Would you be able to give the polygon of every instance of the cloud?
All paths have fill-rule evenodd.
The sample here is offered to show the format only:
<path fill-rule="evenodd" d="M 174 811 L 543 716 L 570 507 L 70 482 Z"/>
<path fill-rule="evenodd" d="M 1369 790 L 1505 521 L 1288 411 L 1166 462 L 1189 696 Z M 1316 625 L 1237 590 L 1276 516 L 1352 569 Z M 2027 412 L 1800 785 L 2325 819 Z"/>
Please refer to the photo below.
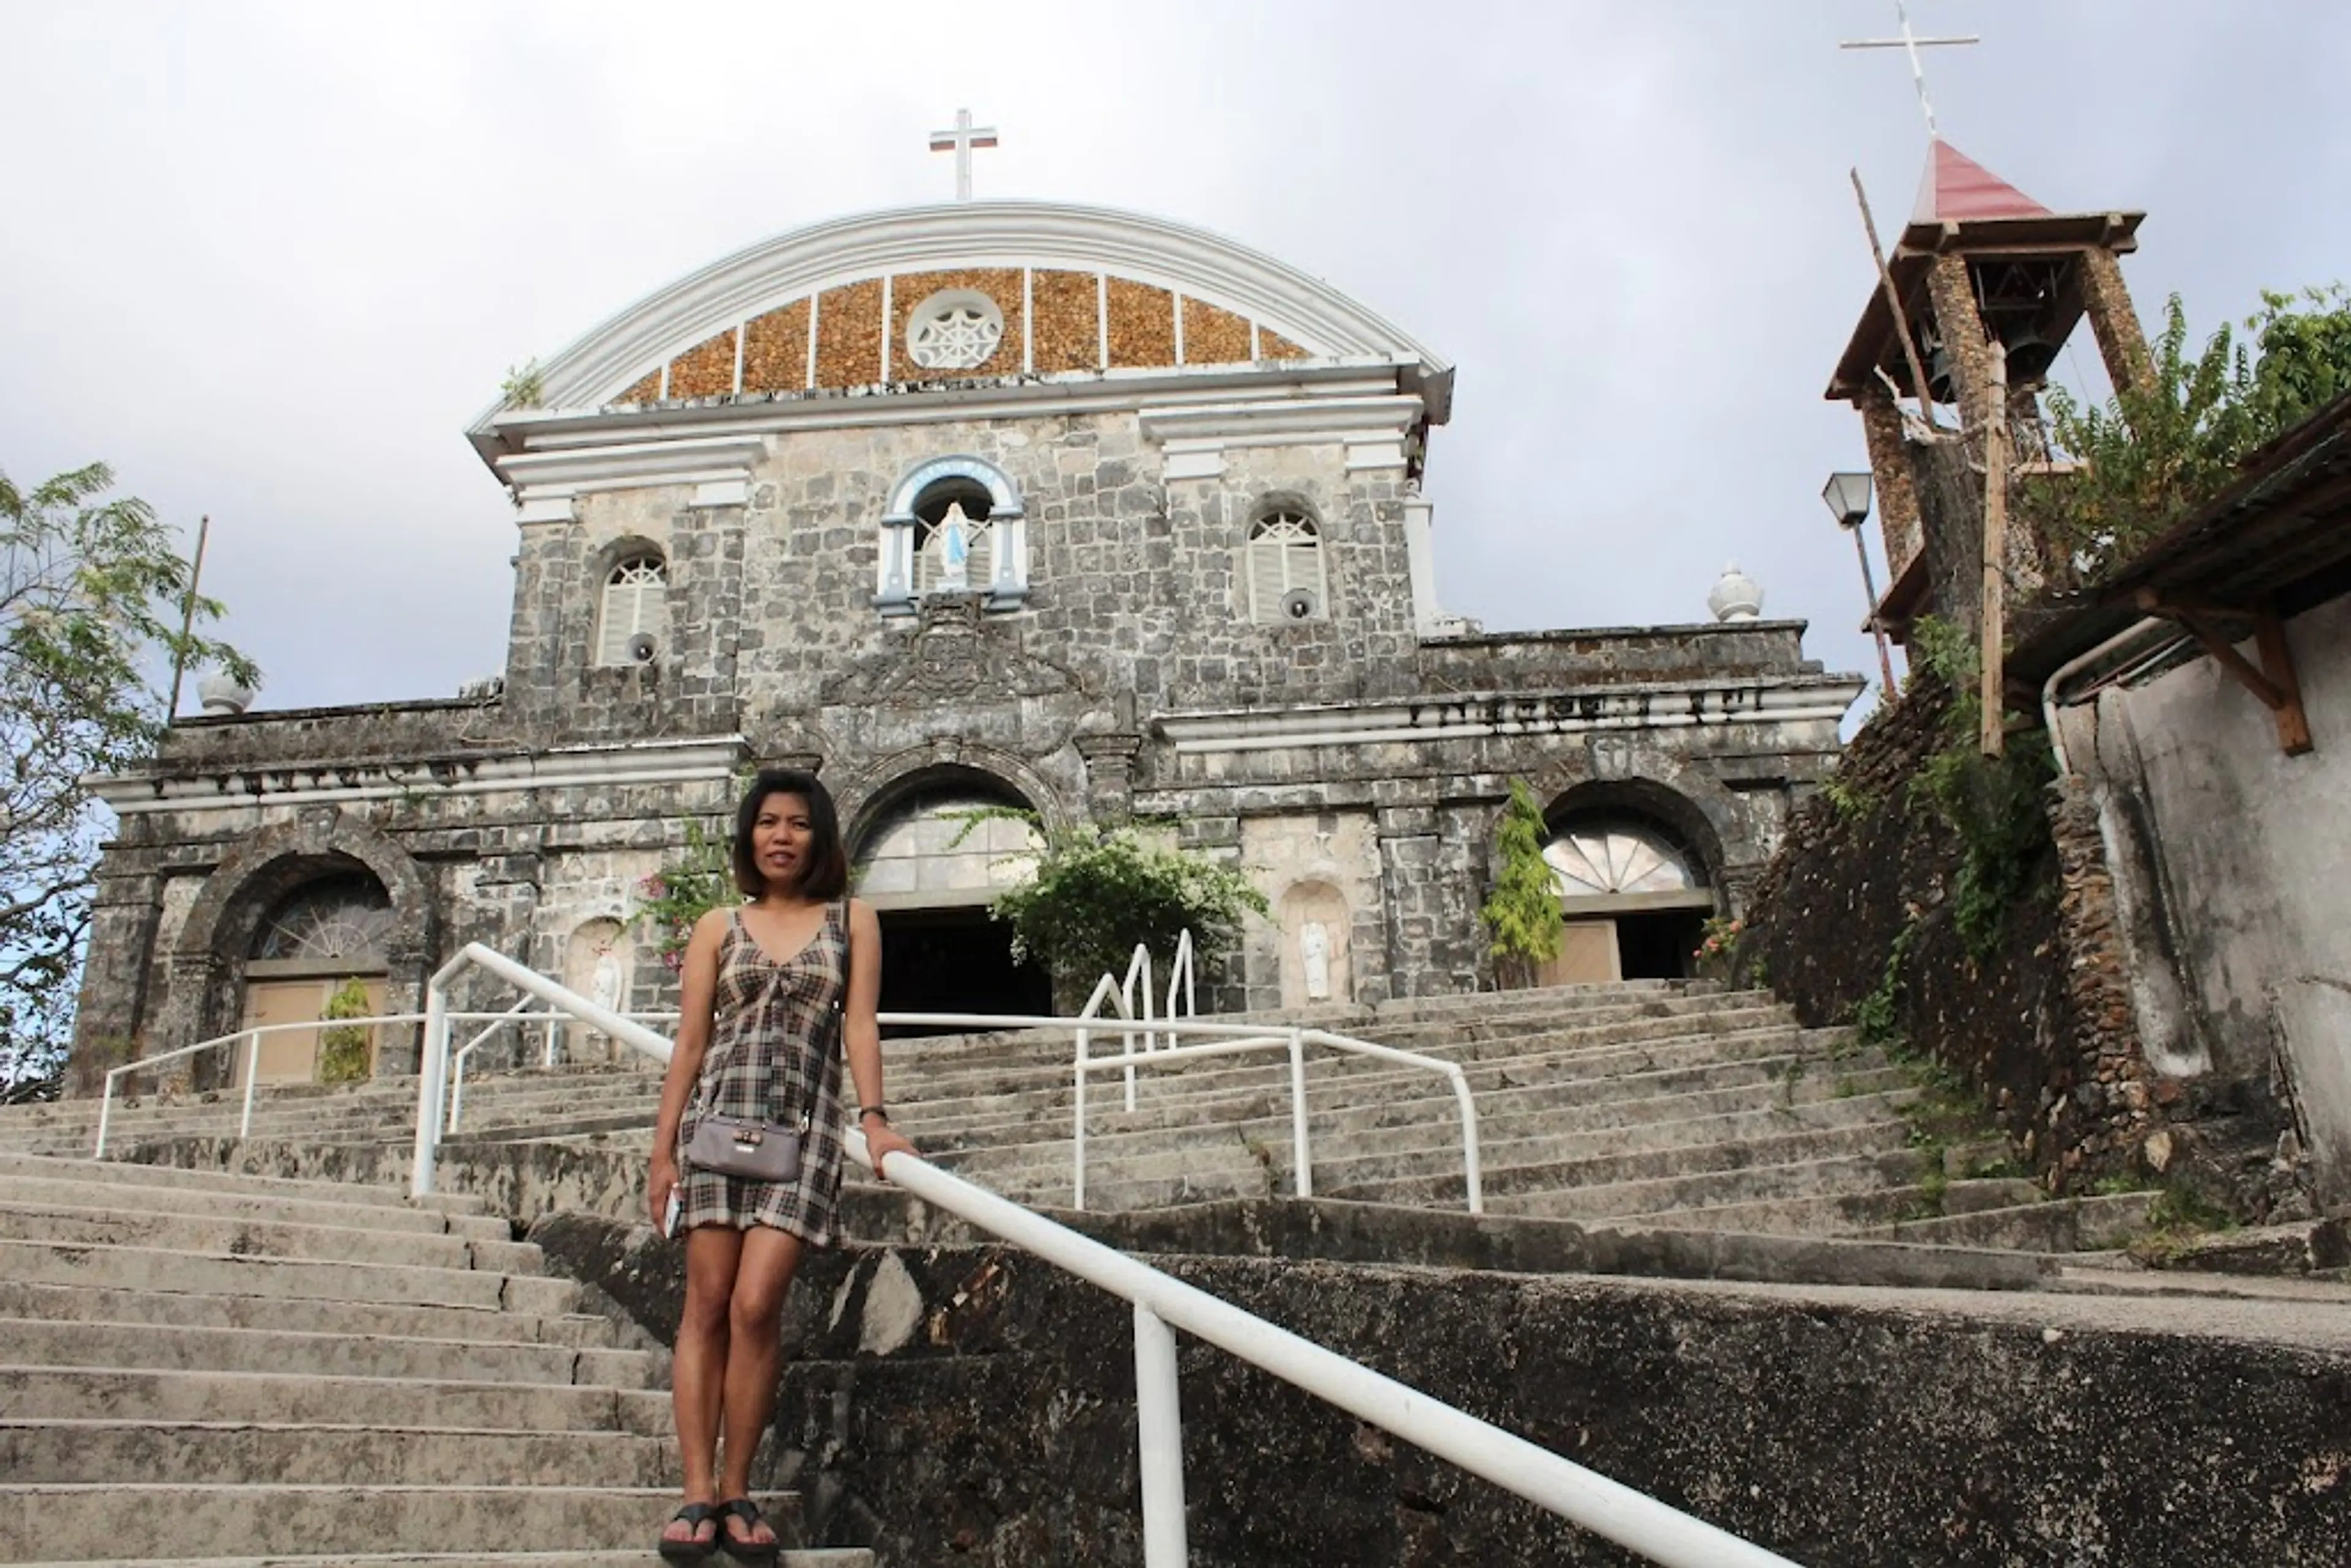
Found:
<path fill-rule="evenodd" d="M 1819 393 L 1872 283 L 1844 171 L 1859 164 L 1888 233 L 1907 214 L 1924 139 L 1899 57 L 1840 53 L 1836 40 L 1886 29 L 1872 0 L 1809 6 L 1211 2 L 1151 9 L 1071 5 L 131 5 L 87 0 L 69 7 L 0 6 L 0 53 L 24 65 L 0 105 L 0 143 L 12 148 L 10 241 L 0 248 L 0 468 L 26 479 L 101 456 L 177 524 L 214 518 L 207 584 L 233 606 L 232 633 L 264 661 L 273 707 L 437 695 L 503 665 L 515 533 L 506 498 L 459 435 L 510 366 L 551 354 L 631 301 L 743 245 L 832 214 L 943 197 L 952 172 L 924 138 L 966 103 L 1005 141 L 978 160 L 979 191 L 1138 207 L 1218 230 L 1325 277 L 1456 359 L 1460 397 L 1431 455 L 1442 595 L 1497 628 L 1703 619 L 1705 591 L 1729 558 L 1766 585 L 1769 612 L 1813 618 L 1811 650 L 1837 669 L 1872 668 L 1852 553 L 1816 498 L 1827 472 L 1862 461 L 1857 423 Z M 2317 180 L 2351 152 L 2342 117 L 2310 116 L 2351 45 L 2351 16 L 2318 3 L 2210 11 L 2053 3 L 1920 9 L 1921 26 L 1986 35 L 1931 61 L 1944 132 L 2053 207 L 2147 207 L 2146 252 L 2127 265 L 2144 314 L 2179 289 L 2199 327 L 2251 308 L 2255 288 L 2336 277 L 2351 222 Z"/>

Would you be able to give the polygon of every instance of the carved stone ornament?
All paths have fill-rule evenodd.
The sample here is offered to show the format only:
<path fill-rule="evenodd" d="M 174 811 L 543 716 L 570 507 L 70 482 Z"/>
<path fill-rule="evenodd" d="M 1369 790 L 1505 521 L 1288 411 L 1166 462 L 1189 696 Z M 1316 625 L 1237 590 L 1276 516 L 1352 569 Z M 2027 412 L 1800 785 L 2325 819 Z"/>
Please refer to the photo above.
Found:
<path fill-rule="evenodd" d="M 824 683 L 820 699 L 826 706 L 878 706 L 895 708 L 921 707 L 940 702 L 1007 700 L 1092 689 L 1081 676 L 1066 666 L 1029 653 L 1010 629 L 983 624 L 981 594 L 934 593 L 924 596 L 912 636 L 892 652 L 860 659 Z"/>

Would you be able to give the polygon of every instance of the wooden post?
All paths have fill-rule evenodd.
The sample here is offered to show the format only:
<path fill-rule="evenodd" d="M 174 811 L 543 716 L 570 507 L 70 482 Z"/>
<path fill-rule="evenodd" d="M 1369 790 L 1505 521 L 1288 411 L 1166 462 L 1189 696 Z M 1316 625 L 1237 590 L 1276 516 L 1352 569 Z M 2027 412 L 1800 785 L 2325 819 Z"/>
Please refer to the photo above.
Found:
<path fill-rule="evenodd" d="M 1985 498 L 1980 652 L 1980 751 L 1985 757 L 1999 758 L 2004 751 L 2004 632 L 2003 594 L 2005 575 L 2007 399 L 2007 370 L 2005 347 L 1995 339 L 1989 343 L 1993 416 L 1983 424 Z"/>
<path fill-rule="evenodd" d="M 1913 382 L 1913 392 L 1919 404 L 1922 422 L 1930 432 L 1938 428 L 1928 381 L 1907 324 L 1906 308 L 1883 251 L 1865 189 L 1855 167 L 1848 172 L 1856 196 L 1871 254 Z"/>
<path fill-rule="evenodd" d="M 174 648 L 171 689 L 166 716 L 167 724 L 177 717 L 185 664 L 185 646 L 193 632 L 193 623 L 209 527 L 208 514 L 201 517 L 193 560 L 183 601 L 183 619 L 180 645 Z"/>

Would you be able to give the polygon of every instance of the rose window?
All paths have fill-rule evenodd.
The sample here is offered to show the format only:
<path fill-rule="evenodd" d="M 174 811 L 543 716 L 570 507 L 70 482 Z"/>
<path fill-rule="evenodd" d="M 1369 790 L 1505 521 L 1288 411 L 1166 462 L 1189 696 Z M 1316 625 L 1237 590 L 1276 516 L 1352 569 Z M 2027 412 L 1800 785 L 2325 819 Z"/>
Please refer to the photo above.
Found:
<path fill-rule="evenodd" d="M 1004 332 L 1002 313 L 988 297 L 973 290 L 949 290 L 926 298 L 910 314 L 907 330 L 907 353 L 916 365 L 926 370 L 970 370 L 984 364 L 995 354 Z"/>

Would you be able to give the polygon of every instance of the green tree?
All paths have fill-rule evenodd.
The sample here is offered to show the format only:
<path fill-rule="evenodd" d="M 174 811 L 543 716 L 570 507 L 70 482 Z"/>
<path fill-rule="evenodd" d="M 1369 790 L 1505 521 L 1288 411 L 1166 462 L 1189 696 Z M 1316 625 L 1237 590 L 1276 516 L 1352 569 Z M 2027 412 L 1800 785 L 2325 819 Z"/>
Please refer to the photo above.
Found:
<path fill-rule="evenodd" d="M 2226 488 L 2244 459 L 2351 388 L 2351 294 L 2338 285 L 2293 295 L 2265 291 L 2262 308 L 2241 324 L 2252 349 L 2226 323 L 2192 352 L 2184 312 L 2177 294 L 2167 302 L 2164 328 L 2151 344 L 2150 383 L 2120 392 L 2103 405 L 2085 404 L 2058 387 L 2047 398 L 2054 444 L 2080 464 L 2074 471 L 2034 479 L 2024 489 L 2024 505 L 2078 574 L 2087 578 L 2134 555 L 2182 514 Z"/>
<path fill-rule="evenodd" d="M 337 1084 L 365 1080 L 371 1074 L 371 1026 L 346 1024 L 324 1029 L 319 1032 L 316 1075 L 319 1083 Z M 372 1010 L 365 983 L 355 977 L 344 979 L 329 998 L 321 1016 L 328 1021 L 368 1018 Z"/>
<path fill-rule="evenodd" d="M 997 895 L 990 916 L 1011 925 L 1013 957 L 1042 963 L 1053 977 L 1057 1004 L 1068 1011 L 1082 1006 L 1102 974 L 1123 975 L 1136 946 L 1146 947 L 1163 977 L 1184 931 L 1191 931 L 1196 964 L 1205 968 L 1221 960 L 1238 942 L 1245 915 L 1268 914 L 1269 903 L 1237 867 L 1199 853 L 1153 843 L 1133 827 L 1105 831 L 1086 823 L 1059 833 L 1047 832 L 1033 814 L 1001 807 L 963 813 L 967 832 L 982 821 L 1001 817 L 1021 821 L 1038 831 L 1044 842 L 1029 878 Z"/>
<path fill-rule="evenodd" d="M 1542 853 L 1548 828 L 1539 802 L 1523 780 L 1511 780 L 1510 799 L 1498 823 L 1497 837 L 1502 862 L 1501 873 L 1480 915 L 1489 932 L 1499 978 L 1505 987 L 1531 987 L 1540 966 L 1558 957 L 1562 942 L 1562 923 L 1557 880 Z"/>
<path fill-rule="evenodd" d="M 146 504 L 131 497 L 108 497 L 113 475 L 99 463 L 22 490 L 0 474 L 0 1087 L 56 1075 L 70 1034 L 105 813 L 78 784 L 87 774 L 118 771 L 149 758 L 169 717 L 158 678 L 177 654 L 190 667 L 211 663 L 246 685 L 259 680 L 253 662 L 224 642 L 180 630 L 190 584 L 172 536 Z M 199 597 L 192 604 L 198 626 L 222 614 L 218 602 Z"/>

